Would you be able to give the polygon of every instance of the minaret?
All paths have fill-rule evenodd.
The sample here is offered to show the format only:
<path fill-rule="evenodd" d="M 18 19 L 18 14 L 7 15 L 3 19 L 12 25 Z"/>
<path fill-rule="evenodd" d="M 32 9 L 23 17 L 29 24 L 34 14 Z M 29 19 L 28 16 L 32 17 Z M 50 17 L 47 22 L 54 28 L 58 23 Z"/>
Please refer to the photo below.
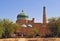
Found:
<path fill-rule="evenodd" d="M 43 24 L 46 24 L 46 7 L 44 5 L 43 10 Z"/>

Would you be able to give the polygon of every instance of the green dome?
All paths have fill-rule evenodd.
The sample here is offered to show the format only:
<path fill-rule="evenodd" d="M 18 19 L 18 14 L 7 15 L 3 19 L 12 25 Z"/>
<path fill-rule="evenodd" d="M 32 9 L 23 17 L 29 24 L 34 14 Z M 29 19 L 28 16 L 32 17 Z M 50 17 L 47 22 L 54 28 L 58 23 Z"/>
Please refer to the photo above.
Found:
<path fill-rule="evenodd" d="M 28 20 L 28 15 L 25 14 L 23 10 L 22 11 L 21 13 L 17 15 L 17 20 L 22 19 L 26 20 L 27 18 Z"/>

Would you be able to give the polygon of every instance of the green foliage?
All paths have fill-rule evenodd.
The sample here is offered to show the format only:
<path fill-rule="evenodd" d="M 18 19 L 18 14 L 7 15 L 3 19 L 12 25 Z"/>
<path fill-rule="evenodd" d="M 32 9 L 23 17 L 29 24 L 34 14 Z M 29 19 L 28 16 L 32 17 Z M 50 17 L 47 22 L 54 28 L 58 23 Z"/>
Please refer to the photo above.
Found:
<path fill-rule="evenodd" d="M 20 30 L 19 25 L 10 21 L 6 19 L 2 19 L 4 20 L 0 20 L 0 38 L 1 38 L 3 34 L 7 37 L 12 34 L 14 34 L 14 32 L 16 32 Z"/>
<path fill-rule="evenodd" d="M 60 32 L 60 17 L 56 18 L 52 18 L 48 19 L 49 23 L 48 21 L 47 28 L 51 30 L 51 32 L 55 34 L 59 34 Z"/>
<path fill-rule="evenodd" d="M 36 34 L 38 34 L 38 29 L 34 28 L 33 27 L 33 32 Z"/>
<path fill-rule="evenodd" d="M 34 28 L 32 29 L 34 33 L 33 36 L 34 38 L 38 33 L 38 29 L 36 28 Z"/>

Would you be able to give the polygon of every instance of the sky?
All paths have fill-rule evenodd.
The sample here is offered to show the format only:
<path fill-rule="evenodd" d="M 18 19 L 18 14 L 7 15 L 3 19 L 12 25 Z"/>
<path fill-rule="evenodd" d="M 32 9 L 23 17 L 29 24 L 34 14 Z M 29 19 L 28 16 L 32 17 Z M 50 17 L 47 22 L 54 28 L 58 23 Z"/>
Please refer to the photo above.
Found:
<path fill-rule="evenodd" d="M 27 15 L 28 15 L 30 20 L 32 20 L 32 18 L 35 18 L 35 22 L 42 22 L 43 18 L 42 20 L 43 16 L 43 6 L 47 7 L 46 8 L 46 13 L 47 19 L 53 17 L 60 17 L 60 0 L 0 0 L 0 19 L 4 19 L 5 18 L 10 20 L 14 22 L 17 20 L 17 16 L 23 9 L 24 11 Z"/>

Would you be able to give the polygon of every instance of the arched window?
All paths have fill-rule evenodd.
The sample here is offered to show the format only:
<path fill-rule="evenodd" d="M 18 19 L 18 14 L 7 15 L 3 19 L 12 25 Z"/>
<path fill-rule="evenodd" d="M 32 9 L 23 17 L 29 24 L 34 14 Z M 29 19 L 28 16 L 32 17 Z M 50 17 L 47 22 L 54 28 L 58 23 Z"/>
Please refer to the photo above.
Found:
<path fill-rule="evenodd" d="M 20 25 L 23 27 L 28 27 L 24 24 Z"/>
<path fill-rule="evenodd" d="M 32 27 L 32 25 L 30 24 L 28 24 L 28 27 Z"/>

